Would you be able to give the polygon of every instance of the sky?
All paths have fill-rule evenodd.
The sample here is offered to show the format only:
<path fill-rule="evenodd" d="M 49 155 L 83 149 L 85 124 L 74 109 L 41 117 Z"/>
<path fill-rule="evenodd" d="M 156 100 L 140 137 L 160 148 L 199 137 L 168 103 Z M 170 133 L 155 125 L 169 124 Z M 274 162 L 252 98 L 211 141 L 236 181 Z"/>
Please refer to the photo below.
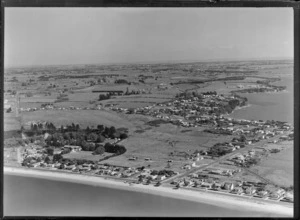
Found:
<path fill-rule="evenodd" d="M 14 66 L 49 65 L 84 64 L 119 63 L 178 61 L 234 60 L 293 58 L 294 39 L 293 28 L 293 8 L 287 8 L 5 8 L 4 61 L 5 67 Z"/>

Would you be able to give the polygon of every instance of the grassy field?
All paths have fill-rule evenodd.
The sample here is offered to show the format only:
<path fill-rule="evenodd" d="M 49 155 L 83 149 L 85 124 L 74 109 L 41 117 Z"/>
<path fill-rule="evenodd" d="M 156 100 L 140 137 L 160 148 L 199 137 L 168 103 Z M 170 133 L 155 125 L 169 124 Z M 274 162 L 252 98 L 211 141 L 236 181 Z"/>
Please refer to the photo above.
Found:
<path fill-rule="evenodd" d="M 72 152 L 68 154 L 64 154 L 63 156 L 64 158 L 75 159 L 79 159 L 83 160 L 81 159 L 96 161 L 100 161 L 98 160 L 102 159 L 107 156 L 111 156 L 113 154 L 111 153 L 107 153 L 105 152 L 104 154 L 100 155 L 92 155 L 92 152 L 90 151 L 81 151 L 79 152 Z"/>
<path fill-rule="evenodd" d="M 52 122 L 56 126 L 65 125 L 73 123 L 78 124 L 84 128 L 88 126 L 97 126 L 98 124 L 102 124 L 108 126 L 122 127 L 126 127 L 132 130 L 132 123 L 119 117 L 116 113 L 98 110 L 71 110 L 67 111 L 55 110 L 46 111 L 24 112 L 22 113 L 23 117 L 22 118 L 22 124 L 26 124 L 27 122 L 34 121 L 40 121 L 40 120 Z"/>
<path fill-rule="evenodd" d="M 120 143 L 126 147 L 127 151 L 122 155 L 108 159 L 106 162 L 110 164 L 128 166 L 146 166 L 150 165 L 152 169 L 164 169 L 168 165 L 167 161 L 172 159 L 171 167 L 178 172 L 182 172 L 181 167 L 186 164 L 191 164 L 193 161 L 177 156 L 171 156 L 170 153 L 175 151 L 180 152 L 184 152 L 191 154 L 196 150 L 204 150 L 211 145 L 220 141 L 220 138 L 215 135 L 208 135 L 193 129 L 190 131 L 181 133 L 181 130 L 187 130 L 171 124 L 162 124 L 158 127 L 150 127 L 146 125 L 139 124 L 141 125 L 136 127 L 144 132 L 135 133 L 131 133 L 128 139 L 124 140 Z M 198 165 L 208 163 L 208 161 L 202 160 L 198 162 Z M 131 161 L 128 159 L 134 156 L 139 158 L 135 161 Z M 145 161 L 145 158 L 151 158 L 151 161 Z"/>
<path fill-rule="evenodd" d="M 19 130 L 21 127 L 20 120 L 17 118 L 16 118 L 14 113 L 4 113 L 4 131 L 17 130 Z"/>
<path fill-rule="evenodd" d="M 284 142 L 279 145 L 281 145 L 286 149 L 279 152 L 280 153 L 275 153 L 271 154 L 266 158 L 257 166 L 253 167 L 252 170 L 256 172 L 275 183 L 281 186 L 289 186 L 293 185 L 293 178 L 294 174 L 293 163 L 293 142 L 289 141 L 291 142 Z"/>

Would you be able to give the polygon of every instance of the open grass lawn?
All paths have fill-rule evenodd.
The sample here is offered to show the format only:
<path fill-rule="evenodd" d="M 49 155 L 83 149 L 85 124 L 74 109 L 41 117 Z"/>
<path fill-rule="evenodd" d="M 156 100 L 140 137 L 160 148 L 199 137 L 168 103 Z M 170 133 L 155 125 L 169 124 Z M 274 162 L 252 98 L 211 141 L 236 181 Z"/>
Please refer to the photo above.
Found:
<path fill-rule="evenodd" d="M 15 113 L 4 113 L 4 131 L 16 130 L 20 130 L 21 126 L 20 121 L 19 119 L 15 117 Z"/>
<path fill-rule="evenodd" d="M 68 95 L 69 101 L 83 101 L 98 100 L 99 96 L 99 93 L 85 92 L 75 92 L 77 93 L 70 94 Z"/>
<path fill-rule="evenodd" d="M 100 161 L 98 160 L 102 159 L 107 156 L 111 156 L 112 154 L 113 153 L 109 153 L 105 152 L 104 154 L 100 155 L 93 155 L 91 151 L 82 151 L 78 152 L 72 152 L 68 154 L 64 154 L 63 156 L 64 158 L 75 159 L 82 159 L 96 161 Z"/>
<path fill-rule="evenodd" d="M 281 186 L 289 186 L 293 185 L 294 172 L 293 165 L 293 142 L 289 141 L 290 142 L 284 142 L 282 143 L 286 149 L 287 150 L 283 150 L 278 153 L 274 153 L 270 154 L 267 158 L 264 158 L 262 162 L 259 165 L 252 168 L 253 170 L 266 178 Z"/>

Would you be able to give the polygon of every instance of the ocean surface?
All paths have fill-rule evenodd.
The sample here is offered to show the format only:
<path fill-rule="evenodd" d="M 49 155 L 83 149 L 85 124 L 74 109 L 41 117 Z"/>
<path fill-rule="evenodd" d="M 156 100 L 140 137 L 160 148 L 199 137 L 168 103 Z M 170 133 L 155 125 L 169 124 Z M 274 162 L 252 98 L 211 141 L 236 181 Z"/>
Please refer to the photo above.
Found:
<path fill-rule="evenodd" d="M 216 206 L 184 200 L 137 192 L 100 187 L 68 182 L 50 180 L 46 179 L 11 175 L 4 175 L 4 216 L 137 216 L 183 216 L 206 217 L 212 216 L 221 217 L 262 216 L 268 216 L 269 214 L 256 213 L 239 209 L 235 209 L 235 207 L 221 208 Z"/>
<path fill-rule="evenodd" d="M 248 100 L 249 107 L 243 108 L 236 110 L 228 116 L 239 119 L 258 120 L 275 120 L 287 122 L 293 124 L 294 118 L 294 101 L 293 80 L 293 76 L 287 76 L 282 78 L 282 80 L 273 84 L 276 85 L 283 85 L 287 86 L 286 91 L 275 93 L 257 93 L 247 94 L 243 93 L 239 95 L 249 98 Z"/>

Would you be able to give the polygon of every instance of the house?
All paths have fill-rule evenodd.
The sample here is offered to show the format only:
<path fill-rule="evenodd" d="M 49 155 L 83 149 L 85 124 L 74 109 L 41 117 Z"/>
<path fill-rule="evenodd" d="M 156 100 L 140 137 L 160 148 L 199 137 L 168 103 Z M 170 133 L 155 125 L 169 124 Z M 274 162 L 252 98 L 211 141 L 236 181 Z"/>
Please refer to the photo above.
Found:
<path fill-rule="evenodd" d="M 78 152 L 82 150 L 83 149 L 79 146 L 69 145 L 65 145 L 64 148 L 68 148 L 71 149 L 72 152 Z"/>
<path fill-rule="evenodd" d="M 60 168 L 61 164 L 62 163 L 57 163 L 55 164 L 54 165 L 55 168 Z"/>
<path fill-rule="evenodd" d="M 158 177 L 157 175 L 157 180 L 161 181 L 167 178 L 166 177 L 165 175 L 159 175 Z"/>
<path fill-rule="evenodd" d="M 71 170 L 76 168 L 76 166 L 74 165 L 68 165 L 70 166 L 65 166 L 66 171 L 67 170 Z"/>
<path fill-rule="evenodd" d="M 268 195 L 268 192 L 264 190 L 260 191 L 258 191 L 255 196 L 258 197 L 262 198 Z"/>
<path fill-rule="evenodd" d="M 147 176 L 151 174 L 149 173 L 153 172 L 149 169 L 144 169 L 141 173 L 141 175 L 146 175 Z"/>
<path fill-rule="evenodd" d="M 214 169 L 216 170 L 209 170 L 211 171 L 209 173 L 213 174 L 222 175 L 223 173 L 223 171 L 218 169 Z"/>
<path fill-rule="evenodd" d="M 198 174 L 194 173 L 193 173 L 189 175 L 191 176 L 190 177 L 194 178 L 198 178 Z"/>
<path fill-rule="evenodd" d="M 90 167 L 90 164 L 85 163 L 81 165 L 83 166 L 81 167 Z"/>
<path fill-rule="evenodd" d="M 192 168 L 191 165 L 187 164 L 183 166 L 183 169 L 187 169 L 188 170 Z"/>
<path fill-rule="evenodd" d="M 243 189 L 241 187 L 237 187 L 235 188 L 230 192 L 234 194 L 239 194 L 243 192 Z"/>
<path fill-rule="evenodd" d="M 222 187 L 222 188 L 226 190 L 230 190 L 230 191 L 234 189 L 234 184 L 233 183 L 225 182 Z"/>
<path fill-rule="evenodd" d="M 244 192 L 245 192 L 246 195 L 253 195 L 256 191 L 256 189 L 252 187 L 247 187 Z"/>
<path fill-rule="evenodd" d="M 279 199 L 282 195 L 277 193 L 278 192 L 274 192 L 272 193 L 267 197 L 270 199 L 275 200 Z"/>
<path fill-rule="evenodd" d="M 294 195 L 291 193 L 289 192 L 284 195 L 285 197 L 284 198 L 289 201 L 294 201 Z"/>
<path fill-rule="evenodd" d="M 208 189 L 212 188 L 212 184 L 207 182 L 202 182 L 201 185 L 201 187 L 208 188 Z"/>
<path fill-rule="evenodd" d="M 152 180 L 154 180 L 159 176 L 157 175 L 149 175 L 148 178 Z"/>
<path fill-rule="evenodd" d="M 221 186 L 221 183 L 213 183 L 211 187 L 211 188 L 216 190 L 221 188 L 222 184 Z"/>
<path fill-rule="evenodd" d="M 137 157 L 132 157 L 127 160 L 129 160 L 133 161 L 137 160 Z"/>

